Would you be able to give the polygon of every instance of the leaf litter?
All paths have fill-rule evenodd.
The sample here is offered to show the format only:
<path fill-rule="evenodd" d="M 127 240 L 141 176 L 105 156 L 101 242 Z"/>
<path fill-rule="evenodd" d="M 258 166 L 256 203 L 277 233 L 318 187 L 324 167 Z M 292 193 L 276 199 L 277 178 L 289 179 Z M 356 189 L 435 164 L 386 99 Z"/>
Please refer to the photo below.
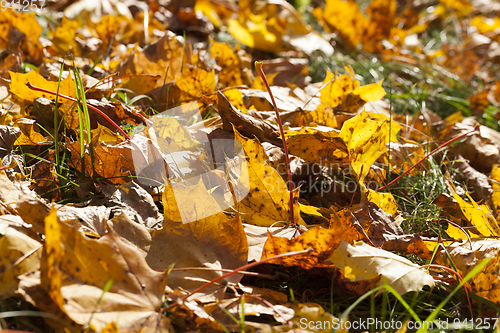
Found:
<path fill-rule="evenodd" d="M 327 292 L 333 303 L 294 298 L 290 273 L 299 270 L 321 277 L 354 297 L 387 285 L 399 296 L 414 292 L 430 295 L 433 287 L 453 289 L 457 283 L 449 273 L 450 269 L 463 278 L 486 258 L 491 258 L 486 267 L 466 283 L 467 290 L 481 297 L 498 312 L 500 175 L 499 92 L 497 18 L 488 17 L 499 10 L 494 3 L 472 1 L 401 4 L 393 0 L 373 0 L 366 8 L 353 1 L 329 0 L 321 5 L 305 1 L 313 16 L 284 1 L 195 1 L 192 5 L 104 1 L 54 5 L 25 14 L 10 8 L 0 11 L 1 80 L 0 256 L 0 310 L 6 300 L 21 299 L 48 316 L 45 323 L 54 331 L 116 332 L 233 331 L 294 331 L 306 322 L 334 322 L 343 313 L 333 305 L 334 291 Z M 446 113 L 420 103 L 415 113 L 408 111 L 413 88 L 447 104 Z M 359 65 L 368 54 L 374 63 L 391 62 L 397 65 L 386 77 Z M 448 33 L 450 16 L 464 29 L 454 29 L 456 41 L 442 38 L 436 46 L 431 32 L 439 25 Z M 254 74 L 253 60 L 261 60 L 280 115 L 278 118 L 263 79 Z M 413 216 L 407 206 L 417 203 L 439 208 L 435 216 Z M 316 81 L 313 61 L 324 58 L 339 60 Z M 430 66 L 435 72 L 406 91 L 403 85 Z M 467 98 L 445 94 L 454 86 L 468 86 Z M 61 97 L 76 97 L 85 90 L 87 104 L 100 112 Z M 444 142 L 450 142 L 414 168 L 428 153 Z M 429 184 L 431 193 L 416 192 L 417 186 Z M 409 102 L 403 107 L 392 103 L 403 96 Z M 287 142 L 291 163 L 287 165 L 283 141 Z M 268 262 L 248 270 L 242 269 L 261 260 Z M 308 325 L 307 331 L 330 331 Z M 279 133 L 279 117 L 284 127 L 284 137 Z M 73 82 L 77 70 L 83 82 Z M 430 174 L 439 181 L 426 184 Z M 464 319 L 462 308 L 453 317 Z M 475 311 L 484 317 L 493 310 Z M 407 172 L 395 185 L 390 181 Z M 264 278 L 273 283 L 256 284 Z M 440 84 L 442 91 L 429 92 Z M 416 226 L 421 219 L 427 228 Z"/>

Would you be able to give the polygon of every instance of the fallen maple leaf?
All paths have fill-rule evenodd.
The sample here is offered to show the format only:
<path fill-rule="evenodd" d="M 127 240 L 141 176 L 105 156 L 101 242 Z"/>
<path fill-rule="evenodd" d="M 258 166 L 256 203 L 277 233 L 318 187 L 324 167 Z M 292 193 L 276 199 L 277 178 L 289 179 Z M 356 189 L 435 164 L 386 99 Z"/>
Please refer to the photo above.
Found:
<path fill-rule="evenodd" d="M 159 332 L 173 332 L 170 321 L 158 312 L 163 302 L 163 295 L 166 283 L 167 272 L 158 272 L 151 269 L 138 251 L 122 242 L 119 237 L 112 229 L 104 236 L 97 240 L 86 238 L 83 234 L 59 221 L 54 208 L 45 219 L 45 241 L 41 267 L 41 286 L 50 296 L 52 301 L 72 320 L 79 325 L 91 324 L 98 330 L 102 330 L 108 323 L 115 322 L 119 330 L 128 331 Z M 43 309 L 45 300 L 39 298 L 36 303 Z"/>
<path fill-rule="evenodd" d="M 361 242 L 351 245 L 345 241 L 341 241 L 340 245 L 326 261 L 332 263 L 343 272 L 345 278 L 351 281 L 356 281 L 371 280 L 381 275 L 381 279 L 377 283 L 380 285 L 385 283 L 392 287 L 401 295 L 411 291 L 419 291 L 425 286 L 434 287 L 434 281 L 432 277 L 407 259 L 387 251 L 370 246 Z"/>
<path fill-rule="evenodd" d="M 341 239 L 337 237 L 335 231 L 330 229 L 325 229 L 318 227 L 314 227 L 296 238 L 290 239 L 283 237 L 276 237 L 268 232 L 268 239 L 264 246 L 261 259 L 270 258 L 277 255 L 290 252 L 305 250 L 313 247 L 313 251 L 305 256 L 300 256 L 286 257 L 278 259 L 274 259 L 269 262 L 286 266 L 298 266 L 307 269 L 324 266 L 328 267 L 329 263 L 325 262 L 332 254 L 335 249 L 339 246 Z"/>
<path fill-rule="evenodd" d="M 290 197 L 287 185 L 277 170 L 269 166 L 251 160 L 247 162 L 247 167 L 242 169 L 242 173 L 240 177 L 234 181 L 235 186 L 240 190 L 235 192 L 236 203 L 235 208 L 242 214 L 242 218 L 245 222 L 262 226 L 270 226 L 277 222 L 290 223 Z M 295 220 L 297 224 L 305 224 L 300 215 L 300 209 L 298 204 L 299 188 L 296 188 L 293 193 L 294 199 L 294 208 Z M 244 189 L 243 193 L 240 192 Z"/>
<path fill-rule="evenodd" d="M 288 130 L 285 134 L 290 153 L 303 159 L 308 163 L 312 164 L 315 163 L 326 166 L 331 169 L 340 168 L 349 163 L 348 156 L 348 150 L 345 143 L 340 136 L 338 131 L 328 128 L 317 127 L 313 128 L 303 127 L 297 131 Z"/>
<path fill-rule="evenodd" d="M 18 46 L 27 55 L 28 61 L 39 64 L 41 61 L 43 49 L 39 42 L 39 38 L 42 32 L 42 27 L 38 22 L 33 14 L 24 12 L 19 13 L 12 8 L 12 9 L 7 6 L 0 11 L 0 48 L 4 49 L 8 46 Z"/>
<path fill-rule="evenodd" d="M 40 92 L 29 89 L 26 85 L 28 82 L 34 85 L 54 92 L 58 91 L 58 81 L 46 81 L 41 75 L 34 71 L 31 71 L 25 74 L 9 72 L 11 77 L 10 92 L 15 95 L 20 99 L 29 102 L 33 102 L 36 98 L 41 97 L 46 98 L 54 101 L 56 97 L 53 95 Z M 59 88 L 59 93 L 71 97 L 75 97 L 75 85 L 70 75 L 65 79 L 61 80 Z"/>
<path fill-rule="evenodd" d="M 349 154 L 349 158 L 352 168 L 352 172 L 357 179 L 361 187 L 366 188 L 363 182 L 370 171 L 372 164 L 382 156 L 387 154 L 386 145 L 389 141 L 389 123 L 384 120 L 371 120 L 367 114 L 363 111 L 358 115 L 347 121 L 343 125 L 339 136 L 346 144 Z"/>
<path fill-rule="evenodd" d="M 447 246 L 446 251 L 439 254 L 436 259 L 437 263 L 448 267 L 450 265 L 449 260 L 451 259 L 459 274 L 463 277 L 467 275 L 478 264 L 485 259 L 490 258 L 490 262 L 480 272 L 467 282 L 473 292 L 496 303 L 500 302 L 500 286 L 498 282 L 499 277 L 498 274 L 500 267 L 500 244 L 498 240 L 494 239 L 472 239 L 471 241 L 467 240 L 456 242 Z"/>
<path fill-rule="evenodd" d="M 219 269 L 233 269 L 241 266 L 246 263 L 248 254 L 248 246 L 241 222 L 238 216 L 228 219 L 200 181 L 198 185 L 190 187 L 176 187 L 166 183 L 163 195 L 165 217 L 162 230 L 153 231 L 151 235 L 151 244 L 146 256 L 147 263 L 154 269 L 168 269 L 173 265 L 179 269 L 189 267 L 209 268 L 213 270 L 191 270 L 172 272 L 169 276 L 169 280 L 173 286 L 181 287 L 190 291 L 194 290 L 203 284 L 223 274 Z M 196 296 L 196 298 L 213 300 L 211 293 L 217 291 L 220 297 L 220 292 L 224 292 L 218 285 L 214 285 Z M 237 283 L 242 276 L 234 275 L 228 278 L 228 282 Z"/>
<path fill-rule="evenodd" d="M 0 276 L 0 299 L 4 299 L 13 296 L 18 284 L 16 277 L 25 273 L 33 272 L 38 270 L 40 266 L 41 254 L 41 239 L 35 239 L 33 233 L 31 237 L 24 231 L 29 231 L 21 218 L 11 215 L 3 215 L 0 220 L 0 251 L 2 255 L 0 259 L 0 265 L 2 272 Z"/>

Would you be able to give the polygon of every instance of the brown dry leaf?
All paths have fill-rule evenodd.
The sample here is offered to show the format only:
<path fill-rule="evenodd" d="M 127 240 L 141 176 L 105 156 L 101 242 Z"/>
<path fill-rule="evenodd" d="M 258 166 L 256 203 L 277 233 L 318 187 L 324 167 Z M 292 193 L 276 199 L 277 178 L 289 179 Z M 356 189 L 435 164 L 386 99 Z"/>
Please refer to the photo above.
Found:
<path fill-rule="evenodd" d="M 373 245 L 389 251 L 397 251 L 415 254 L 424 258 L 430 258 L 432 254 L 427 248 L 422 238 L 418 234 L 405 235 L 402 229 L 393 217 L 372 202 L 367 201 L 363 201 L 354 209 L 353 214 L 366 232 Z"/>
<path fill-rule="evenodd" d="M 209 195 L 202 182 L 197 185 L 188 187 L 166 184 L 163 196 L 163 203 L 165 211 L 165 219 L 163 223 L 163 230 L 153 230 L 151 244 L 146 259 L 149 265 L 154 269 L 168 269 L 173 265 L 180 269 L 188 267 L 197 268 L 206 268 L 212 270 L 184 270 L 171 272 L 169 276 L 170 285 L 192 291 L 201 285 L 223 274 L 219 269 L 234 269 L 247 263 L 248 247 L 242 224 L 238 216 L 228 219 L 219 207 L 216 201 Z M 212 292 L 223 292 L 220 285 L 213 285 L 194 297 L 198 299 L 213 300 Z M 227 282 L 237 283 L 242 276 L 234 275 L 227 278 Z"/>
<path fill-rule="evenodd" d="M 9 195 L 1 199 L 5 202 L 15 204 L 15 212 L 22 218 L 24 222 L 32 225 L 34 230 L 43 235 L 45 231 L 45 224 L 44 220 L 50 211 L 50 207 L 44 200 L 39 198 L 33 191 L 16 191 L 18 190 L 9 192 Z M 9 181 L 10 191 L 14 185 L 14 184 Z"/>
<path fill-rule="evenodd" d="M 136 223 L 151 229 L 157 228 L 163 222 L 163 216 L 159 211 L 158 207 L 156 206 L 152 197 L 148 192 L 134 181 L 115 187 L 103 188 L 103 191 L 106 195 L 107 199 L 104 201 L 104 205 L 110 209 L 110 216 L 117 216 L 124 213 L 130 219 Z"/>
<path fill-rule="evenodd" d="M 123 104 L 118 101 L 111 102 L 105 98 L 100 99 L 102 100 L 87 99 L 87 103 L 99 109 L 117 124 L 121 124 L 123 122 L 130 124 L 137 125 L 143 123 L 142 119 L 139 115 L 139 110 Z M 88 108 L 90 119 L 91 128 L 94 129 L 100 125 L 109 128 L 114 131 L 117 129 L 111 124 L 109 120 L 99 113 L 92 109 Z M 63 115 L 66 121 L 66 125 L 70 128 L 79 128 L 79 121 L 78 110 L 74 104 L 68 103 L 72 107 Z"/>
<path fill-rule="evenodd" d="M 224 95 L 220 92 L 216 95 L 218 96 L 217 111 L 221 117 L 223 122 L 223 129 L 230 131 L 232 130 L 233 126 L 243 135 L 250 138 L 254 136 L 262 143 L 267 141 L 279 146 L 281 146 L 281 141 L 278 134 L 279 132 L 278 127 L 270 123 L 250 116 L 242 113 L 235 109 Z"/>
<path fill-rule="evenodd" d="M 293 85 L 303 88 L 310 83 L 311 79 L 308 75 L 309 73 L 309 63 L 308 59 L 294 58 L 290 59 L 280 58 L 262 61 L 263 71 L 268 75 L 277 74 L 269 84 L 271 85 L 287 87 Z"/>
<path fill-rule="evenodd" d="M 350 243 L 354 243 L 356 241 L 363 240 L 370 241 L 366 232 L 368 228 L 364 229 L 359 222 L 354 216 L 352 212 L 347 208 L 345 208 L 337 212 L 334 212 L 330 217 L 329 229 L 336 230 L 341 230 L 341 232 L 336 234 L 336 236 Z"/>
<path fill-rule="evenodd" d="M 181 303 L 177 303 L 172 310 L 172 314 L 169 316 L 174 324 L 181 330 L 184 332 L 192 331 L 207 332 L 220 332 L 221 327 L 215 320 L 200 304 L 195 301 L 188 300 Z M 179 297 L 178 293 L 174 294 L 170 294 L 169 296 Z"/>
<path fill-rule="evenodd" d="M 474 115 L 477 116 L 481 117 L 486 107 L 490 104 L 488 100 L 489 90 L 485 90 L 472 96 L 468 98 L 468 102 L 469 100 L 471 104 L 471 110 Z"/>
<path fill-rule="evenodd" d="M 324 266 L 327 267 L 331 264 L 325 262 L 332 254 L 335 249 L 339 246 L 341 240 L 332 229 L 324 229 L 320 227 L 314 227 L 296 238 L 290 239 L 283 237 L 276 237 L 268 232 L 268 239 L 264 246 L 261 259 L 269 258 L 281 254 L 290 252 L 306 250 L 312 248 L 312 252 L 304 255 L 296 256 L 290 256 L 269 261 L 271 263 L 287 266 L 298 266 L 307 269 Z"/>
<path fill-rule="evenodd" d="M 490 179 L 484 174 L 476 170 L 464 159 L 459 157 L 454 161 L 453 166 L 462 175 L 456 179 L 464 181 L 471 196 L 476 202 L 486 201 L 490 207 L 494 207 L 491 204 L 491 196 L 493 192 L 492 188 L 490 184 Z M 493 165 L 493 169 L 495 168 Z"/>
<path fill-rule="evenodd" d="M 475 132 L 466 137 L 460 144 L 452 147 L 451 152 L 454 156 L 461 156 L 469 161 L 470 165 L 479 172 L 488 173 L 491 171 L 493 164 L 500 164 L 500 147 L 497 142 L 489 139 L 487 139 L 482 136 L 486 131 L 481 130 L 480 133 Z M 472 118 L 466 118 L 461 121 L 450 125 L 440 133 L 440 140 L 446 141 L 454 137 L 469 131 L 473 130 L 478 123 Z"/>
<path fill-rule="evenodd" d="M 31 171 L 32 185 L 31 183 L 30 189 L 34 191 L 44 198 L 49 198 L 55 201 L 61 200 L 61 192 L 59 188 L 60 183 L 56 174 L 56 169 L 54 166 L 54 159 L 53 152 L 49 151 L 48 159 L 39 161 L 34 164 L 32 168 L 27 169 Z"/>
<path fill-rule="evenodd" d="M 351 281 L 360 281 L 373 279 L 379 276 L 383 277 L 378 281 L 378 285 L 387 284 L 392 287 L 401 295 L 411 291 L 419 291 L 426 285 L 432 288 L 434 285 L 434 279 L 428 274 L 421 270 L 419 266 L 400 256 L 396 255 L 391 252 L 376 248 L 360 242 L 351 245 L 342 240 L 340 244 L 336 249 L 331 257 L 326 260 L 327 263 L 332 263 L 343 272 L 345 278 Z"/>
<path fill-rule="evenodd" d="M 119 184 L 127 182 L 130 175 L 130 170 L 134 170 L 134 166 L 130 144 L 125 142 L 116 144 L 116 142 L 108 143 L 102 140 L 98 132 L 100 129 L 92 130 L 93 134 L 92 143 L 94 162 L 92 160 L 89 145 L 85 144 L 85 150 L 83 158 L 85 165 L 82 165 L 81 161 L 80 142 L 78 141 L 66 143 L 71 153 L 71 162 L 77 167 L 80 172 L 84 171 L 86 177 L 92 178 L 93 177 L 105 178 L 110 182 L 114 184 Z"/>
<path fill-rule="evenodd" d="M 134 52 L 123 61 L 117 69 L 121 75 L 140 74 L 146 74 L 159 75 L 162 77 L 145 79 L 144 77 L 133 77 L 124 83 L 124 87 L 133 91 L 137 94 L 143 94 L 148 92 L 157 87 L 161 87 L 165 83 L 172 82 L 181 71 L 182 67 L 192 62 L 189 53 L 185 51 L 182 38 L 169 31 L 168 30 L 164 37 L 157 42 L 146 47 L 143 52 Z"/>
<path fill-rule="evenodd" d="M 109 129 L 100 126 L 91 132 L 93 133 L 94 164 L 96 176 L 100 178 L 106 178 L 111 184 L 121 184 L 129 182 L 131 177 L 134 173 L 139 177 L 137 181 L 143 184 L 159 186 L 163 183 L 163 178 L 169 174 L 167 161 L 156 143 L 140 134 L 134 135 L 130 141 L 123 141 L 123 138 L 111 132 Z M 71 160 L 77 167 L 81 171 L 80 156 L 80 145 L 79 140 L 68 144 L 71 154 Z M 92 162 L 88 145 L 85 145 L 85 172 L 88 177 L 92 179 Z"/>
<path fill-rule="evenodd" d="M 0 156 L 3 156 L 2 157 L 11 152 L 12 149 L 14 144 L 17 139 L 21 134 L 21 130 L 19 128 L 10 126 L 2 125 L 0 125 Z"/>
<path fill-rule="evenodd" d="M 29 226 L 24 223 L 20 217 L 11 215 L 4 215 L 0 217 L 0 251 L 2 255 L 0 258 L 0 270 L 3 274 L 0 274 L 0 299 L 7 298 L 13 296 L 18 284 L 17 276 L 27 273 L 37 271 L 40 266 L 42 248 L 41 239 L 31 237 L 25 232 Z"/>
<path fill-rule="evenodd" d="M 500 258 L 500 242 L 495 239 L 472 239 L 472 246 L 468 240 L 451 244 L 446 247 L 447 253 L 441 252 L 436 259 L 436 263 L 449 267 L 449 257 L 450 257 L 459 274 L 463 276 L 467 275 L 473 268 L 483 260 L 487 258 L 491 258 L 490 262 L 476 275 L 466 283 L 474 293 L 491 301 L 496 303 L 500 302 L 500 286 L 499 282 Z"/>
<path fill-rule="evenodd" d="M 254 109 L 260 112 L 263 111 L 274 110 L 273 104 L 269 94 L 263 86 L 263 90 L 257 89 L 239 89 L 242 93 L 246 109 Z M 304 102 L 298 98 L 290 96 L 290 89 L 276 86 L 272 86 L 272 89 L 276 104 L 281 114 L 285 112 L 293 112 L 299 108 L 304 107 Z M 268 112 L 271 116 L 270 118 L 275 115 L 275 111 Z M 307 110 L 312 111 L 311 105 L 307 105 Z"/>
<path fill-rule="evenodd" d="M 107 324 L 114 322 L 120 331 L 165 332 L 174 332 L 169 320 L 158 312 L 162 304 L 167 273 L 150 269 L 138 251 L 122 242 L 119 237 L 112 229 L 99 240 L 87 239 L 83 234 L 59 221 L 53 208 L 45 220 L 45 233 L 46 239 L 41 267 L 41 286 L 49 294 L 52 301 L 73 321 L 79 325 L 91 324 L 97 330 L 102 330 Z M 38 299 L 37 304 L 43 309 L 43 299 Z M 110 282 L 109 291 L 102 291 Z"/>

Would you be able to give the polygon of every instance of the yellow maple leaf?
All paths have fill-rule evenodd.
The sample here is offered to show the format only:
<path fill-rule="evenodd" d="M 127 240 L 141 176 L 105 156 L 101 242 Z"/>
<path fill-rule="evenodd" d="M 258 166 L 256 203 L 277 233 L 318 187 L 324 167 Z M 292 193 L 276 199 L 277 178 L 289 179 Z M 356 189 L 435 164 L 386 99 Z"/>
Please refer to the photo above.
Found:
<path fill-rule="evenodd" d="M 494 164 L 491 171 L 492 187 L 493 191 L 492 196 L 493 207 L 497 213 L 497 215 L 500 211 L 500 165 L 496 164 Z"/>
<path fill-rule="evenodd" d="M 269 227 L 277 222 L 291 223 L 290 210 L 290 194 L 286 183 L 275 168 L 259 163 L 256 161 L 249 160 L 246 168 L 242 168 L 241 176 L 235 181 L 236 186 L 241 189 L 247 189 L 245 196 L 235 193 L 237 203 L 235 207 L 242 214 L 242 218 L 245 222 L 261 226 Z M 300 215 L 300 209 L 298 201 L 299 191 L 299 187 L 293 192 L 294 200 L 294 218 L 296 223 L 301 225 L 305 224 Z"/>
<path fill-rule="evenodd" d="M 467 202 L 460 197 L 456 192 L 452 192 L 453 196 L 460 206 L 462 212 L 469 222 L 476 227 L 480 234 L 486 237 L 493 236 L 500 236 L 500 228 L 497 222 L 494 218 L 489 209 L 487 205 L 479 205 L 472 199 L 468 193 L 466 194 L 470 202 Z"/>
<path fill-rule="evenodd" d="M 41 60 L 43 48 L 39 40 L 42 30 L 42 28 L 36 19 L 34 13 L 24 13 L 26 12 L 19 13 L 7 7 L 0 10 L 0 49 L 5 49 L 10 42 L 15 42 L 9 36 L 12 27 L 25 35 L 21 41 L 21 50 L 31 57 L 30 61 L 36 62 Z M 15 6 L 13 2 L 11 6 Z"/>
<path fill-rule="evenodd" d="M 326 5 L 324 10 L 316 9 L 314 14 L 318 20 L 324 22 L 330 31 L 338 31 L 341 37 L 352 47 L 358 45 L 362 39 L 361 31 L 363 31 L 370 21 L 360 12 L 358 3 L 355 1 L 331 0 L 327 0 Z"/>
<path fill-rule="evenodd" d="M 246 108 L 246 106 L 243 99 L 243 95 L 241 91 L 237 89 L 228 89 L 230 90 L 225 90 L 223 94 L 225 95 L 227 99 L 235 108 L 239 110 L 243 113 L 247 113 Z"/>
<path fill-rule="evenodd" d="M 265 6 L 260 5 L 254 0 L 243 0 L 238 2 L 239 8 L 238 19 L 228 19 L 227 30 L 240 42 L 250 47 L 267 51 L 278 52 L 285 51 L 287 48 L 284 42 L 284 37 L 292 35 L 306 35 L 311 31 L 301 19 L 300 15 L 292 6 L 285 2 L 266 3 Z"/>
<path fill-rule="evenodd" d="M 486 34 L 496 30 L 500 28 L 500 17 L 489 18 L 481 15 L 479 15 L 472 18 L 470 24 L 473 26 L 475 26 L 480 34 Z"/>
<path fill-rule="evenodd" d="M 392 194 L 390 193 L 382 193 L 376 192 L 368 188 L 367 199 L 370 201 L 374 203 L 383 210 L 387 213 L 395 217 L 398 209 L 398 206 Z"/>
<path fill-rule="evenodd" d="M 359 96 L 360 98 L 366 102 L 375 101 L 382 99 L 386 94 L 385 90 L 382 88 L 382 84 L 383 80 L 382 80 L 375 84 L 369 84 L 355 89 L 352 93 Z"/>
<path fill-rule="evenodd" d="M 170 221 L 182 223 L 188 223 L 208 218 L 226 219 L 221 208 L 214 198 L 210 196 L 203 182 L 200 180 L 197 184 L 190 186 L 186 186 L 180 183 L 167 182 L 162 197 L 164 208 L 164 217 Z"/>
<path fill-rule="evenodd" d="M 65 56 L 69 51 L 75 56 L 80 56 L 81 54 L 80 46 L 75 39 L 77 31 L 80 27 L 80 23 L 76 20 L 71 20 L 65 17 L 63 17 L 61 25 L 55 30 L 52 40 L 53 46 L 57 51 L 61 55 Z"/>
<path fill-rule="evenodd" d="M 342 128 L 339 136 L 343 139 L 348 149 L 349 157 L 353 173 L 356 177 L 361 187 L 365 188 L 363 182 L 368 174 L 373 163 L 383 155 L 387 153 L 386 145 L 389 141 L 389 123 L 385 120 L 371 120 L 364 110 L 363 112 L 345 122 Z"/>
<path fill-rule="evenodd" d="M 250 161 L 265 164 L 269 159 L 263 147 L 257 138 L 253 139 L 248 139 L 244 137 L 238 132 L 233 125 L 233 129 L 235 137 L 235 141 L 239 143 L 243 148 L 245 152 L 247 157 Z M 237 148 L 235 142 L 235 147 Z"/>
<path fill-rule="evenodd" d="M 328 107 L 321 103 L 314 111 L 309 111 L 301 110 L 297 115 L 294 120 L 294 126 L 305 126 L 324 125 L 330 127 L 334 129 L 340 129 L 337 119 L 331 107 Z"/>
<path fill-rule="evenodd" d="M 271 260 L 271 263 L 287 266 L 298 266 L 307 269 L 320 266 L 331 266 L 331 264 L 323 264 L 323 261 L 328 258 L 339 245 L 342 238 L 336 237 L 335 232 L 330 229 L 324 229 L 320 227 L 315 227 L 302 234 L 298 237 L 291 240 L 285 237 L 278 237 L 272 236 L 268 231 L 268 238 L 264 246 L 262 255 L 262 259 L 267 258 L 281 254 L 290 252 L 306 250 L 311 247 L 315 250 L 306 256 L 294 256 Z"/>
<path fill-rule="evenodd" d="M 469 237 L 473 238 L 479 236 L 472 234 L 472 235 L 466 230 L 462 228 L 459 228 L 454 225 L 450 223 L 448 223 L 448 228 L 447 226 L 446 232 L 449 236 L 455 239 L 468 239 Z"/>
<path fill-rule="evenodd" d="M 158 272 L 151 269 L 137 249 L 124 243 L 118 234 L 112 230 L 98 240 L 86 237 L 82 232 L 59 221 L 56 210 L 52 209 L 45 219 L 45 240 L 41 265 L 41 286 L 48 294 L 57 307 L 72 320 L 79 325 L 90 324 L 100 331 L 109 323 L 116 322 L 121 331 L 153 331 L 157 329 L 167 331 L 173 331 L 169 319 L 160 316 L 158 312 L 162 304 L 163 295 L 167 280 L 166 271 Z M 48 307 L 47 297 L 38 296 L 37 303 L 41 308 Z M 103 293 L 104 288 L 109 289 Z"/>
<path fill-rule="evenodd" d="M 45 144 L 47 141 L 44 136 L 39 133 L 40 132 L 35 131 L 35 121 L 30 119 L 22 118 L 17 120 L 16 124 L 21 130 L 21 134 L 15 141 L 14 145 L 34 145 Z"/>
<path fill-rule="evenodd" d="M 347 162 L 348 152 L 345 144 L 337 132 L 333 130 L 329 131 L 324 131 L 314 128 L 302 128 L 297 131 L 286 131 L 285 136 L 290 153 L 303 159 L 308 163 L 316 163 L 327 166 L 334 169 L 343 167 L 341 165 Z"/>
<path fill-rule="evenodd" d="M 34 71 L 31 71 L 25 74 L 9 72 L 11 79 L 10 88 L 10 92 L 20 99 L 32 102 L 39 97 L 43 97 L 51 100 L 55 100 L 56 96 L 54 95 L 29 89 L 25 84 L 28 82 L 37 87 L 56 92 L 58 87 L 58 81 L 46 81 L 41 75 Z M 59 93 L 71 97 L 75 97 L 75 86 L 70 75 L 65 79 L 61 80 L 59 88 Z"/>
<path fill-rule="evenodd" d="M 208 72 L 200 68 L 188 67 L 180 75 L 176 77 L 175 81 L 175 85 L 180 89 L 183 100 L 191 98 L 192 99 L 196 99 L 201 97 L 201 95 L 210 93 L 215 91 L 215 85 L 216 83 L 214 70 Z"/>
<path fill-rule="evenodd" d="M 221 68 L 220 72 L 218 74 L 218 86 L 222 87 L 226 87 L 242 85 L 244 84 L 240 67 L 241 65 L 240 61 L 238 57 L 233 50 L 229 45 L 212 41 L 211 46 L 211 56 Z"/>
<path fill-rule="evenodd" d="M 353 73 L 349 72 L 349 69 L 347 68 L 348 73 L 338 76 L 337 73 L 334 74 L 327 70 L 327 74 L 323 82 L 323 85 L 327 85 L 321 90 L 320 101 L 326 106 L 334 108 L 341 104 L 345 96 L 350 92 L 360 87 L 359 81 L 355 79 Z"/>

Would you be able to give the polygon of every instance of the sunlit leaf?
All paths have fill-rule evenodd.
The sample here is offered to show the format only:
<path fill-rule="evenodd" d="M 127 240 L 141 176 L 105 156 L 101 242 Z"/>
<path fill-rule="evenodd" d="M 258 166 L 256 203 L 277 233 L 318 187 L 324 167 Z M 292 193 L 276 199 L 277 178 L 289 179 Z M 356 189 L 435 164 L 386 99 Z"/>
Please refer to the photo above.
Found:
<path fill-rule="evenodd" d="M 0 258 L 0 266 L 2 273 L 0 276 L 0 299 L 7 298 L 13 296 L 18 284 L 16 277 L 25 273 L 37 271 L 40 267 L 41 253 L 41 243 L 35 239 L 22 232 L 23 221 L 19 218 L 11 215 L 4 215 L 0 221 L 0 250 L 2 254 Z"/>
<path fill-rule="evenodd" d="M 238 203 L 235 207 L 240 213 L 245 222 L 262 226 L 270 226 L 278 222 L 291 223 L 290 212 L 290 196 L 287 185 L 275 168 L 250 160 L 247 164 L 247 168 L 243 168 L 242 174 L 235 182 L 239 188 L 243 188 L 248 189 L 248 194 L 244 196 L 237 192 L 235 193 Z M 295 222 L 299 224 L 305 224 L 300 216 L 300 209 L 298 203 L 299 188 L 294 190 L 294 212 Z"/>
<path fill-rule="evenodd" d="M 46 239 L 41 267 L 41 283 L 56 305 L 76 323 L 82 325 L 89 323 L 99 330 L 103 329 L 108 323 L 115 322 L 120 330 L 128 331 L 147 330 L 158 330 L 173 331 L 168 319 L 158 313 L 162 304 L 164 290 L 166 283 L 166 273 L 152 270 L 138 251 L 122 242 L 117 234 L 111 230 L 99 240 L 89 239 L 77 230 L 66 225 L 57 219 L 56 211 L 52 210 L 45 220 L 45 233 Z M 107 292 L 102 291 L 108 284 L 112 284 Z"/>
<path fill-rule="evenodd" d="M 381 278 L 378 283 L 381 284 L 385 283 L 394 288 L 400 294 L 404 294 L 411 291 L 419 291 L 426 285 L 432 288 L 434 285 L 434 280 L 430 275 L 421 270 L 419 266 L 402 257 L 381 249 L 375 248 L 361 242 L 351 245 L 344 241 L 342 241 L 338 248 L 334 251 L 332 256 L 327 261 L 332 263 L 343 272 L 345 278 L 351 281 L 356 281 L 369 280 L 381 275 Z"/>
<path fill-rule="evenodd" d="M 50 94 L 36 91 L 30 89 L 25 85 L 29 81 L 32 85 L 52 91 L 56 93 L 58 86 L 58 81 L 46 81 L 41 75 L 34 71 L 31 71 L 25 74 L 9 72 L 11 77 L 10 89 L 11 93 L 15 94 L 19 99 L 32 102 L 39 97 L 43 97 L 48 99 L 55 100 L 55 96 Z M 65 79 L 61 80 L 59 88 L 59 93 L 72 97 L 75 97 L 75 85 L 70 75 Z"/>
<path fill-rule="evenodd" d="M 315 250 L 307 255 L 299 256 L 286 257 L 269 261 L 272 263 L 288 266 L 298 266 L 307 269 L 315 267 L 325 265 L 324 262 L 332 253 L 340 243 L 341 239 L 335 236 L 334 231 L 330 229 L 325 229 L 316 227 L 307 231 L 296 238 L 290 239 L 283 237 L 276 237 L 269 234 L 268 239 L 263 249 L 262 259 L 289 252 L 306 250 L 310 248 Z"/>
<path fill-rule="evenodd" d="M 389 125 L 387 121 L 383 120 L 370 120 L 368 116 L 364 111 L 362 113 L 344 123 L 339 136 L 346 143 L 353 172 L 361 185 L 368 174 L 373 163 L 382 156 L 387 153 L 386 145 L 389 141 Z"/>

